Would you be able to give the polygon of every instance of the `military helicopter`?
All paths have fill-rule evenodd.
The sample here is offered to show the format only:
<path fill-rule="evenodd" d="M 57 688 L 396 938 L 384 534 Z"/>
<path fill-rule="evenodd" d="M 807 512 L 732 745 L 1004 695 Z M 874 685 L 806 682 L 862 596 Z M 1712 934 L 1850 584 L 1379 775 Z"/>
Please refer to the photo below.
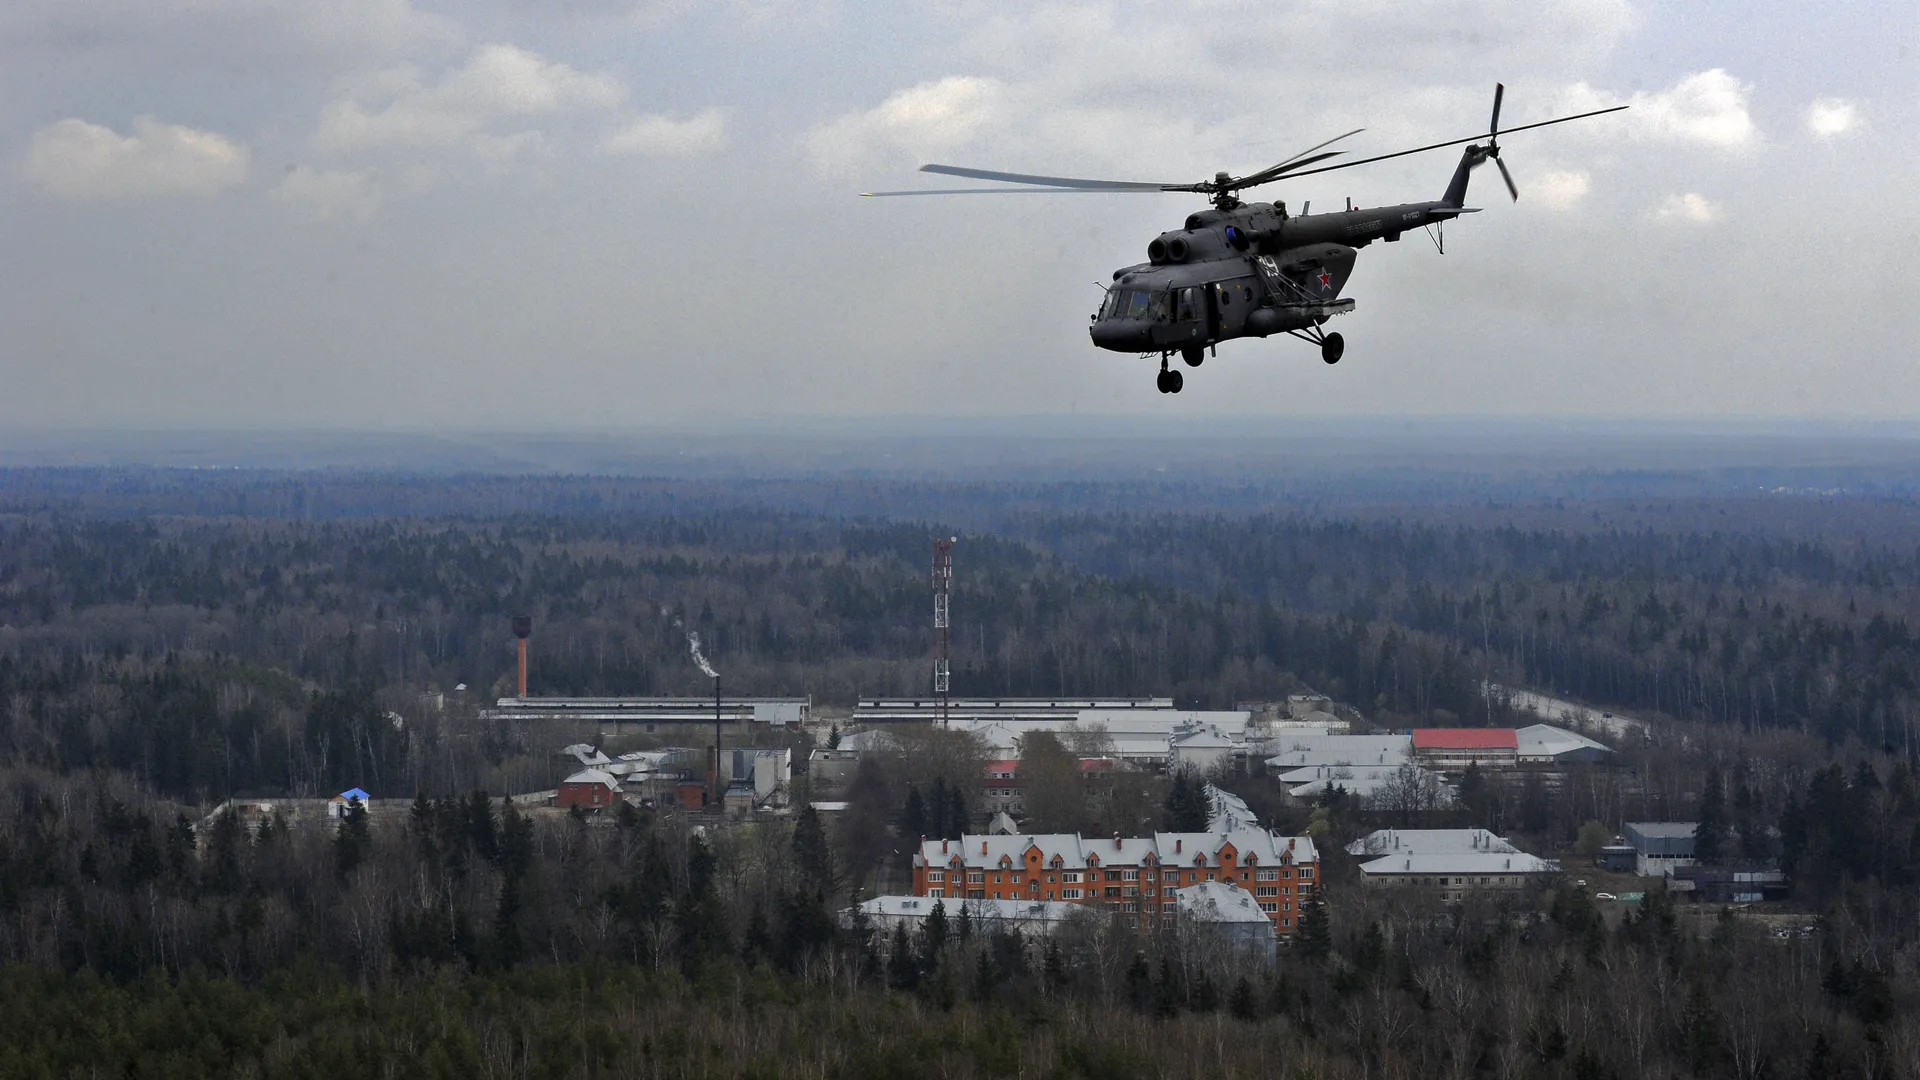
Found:
<path fill-rule="evenodd" d="M 1212 207 L 1189 215 L 1180 229 L 1163 233 L 1147 245 L 1148 262 L 1115 270 L 1101 307 L 1090 319 L 1094 346 L 1161 359 L 1157 386 L 1161 393 L 1180 393 L 1185 379 L 1168 361 L 1175 354 L 1196 369 L 1224 340 L 1287 334 L 1318 345 L 1325 364 L 1336 364 L 1344 355 L 1343 335 L 1322 329 L 1333 316 L 1353 311 L 1354 299 L 1341 296 L 1360 249 L 1377 239 L 1393 243 L 1409 230 L 1433 226 L 1480 209 L 1464 205 L 1471 171 L 1492 159 L 1514 201 L 1519 193 L 1498 146 L 1504 85 L 1496 84 L 1489 130 L 1481 134 L 1335 164 L 1321 164 L 1345 152 L 1325 149 L 1365 129 L 1347 132 L 1267 168 L 1237 178 L 1223 172 L 1199 183 L 1150 183 L 1020 174 L 928 163 L 919 171 L 1018 186 L 865 192 L 866 197 L 1003 193 L 1179 192 L 1209 195 Z M 1369 208 L 1309 215 L 1310 203 L 1291 216 L 1284 202 L 1245 203 L 1239 193 L 1277 181 L 1338 170 L 1468 143 L 1440 200 Z M 1621 105 L 1509 128 L 1508 134 L 1621 111 Z"/>

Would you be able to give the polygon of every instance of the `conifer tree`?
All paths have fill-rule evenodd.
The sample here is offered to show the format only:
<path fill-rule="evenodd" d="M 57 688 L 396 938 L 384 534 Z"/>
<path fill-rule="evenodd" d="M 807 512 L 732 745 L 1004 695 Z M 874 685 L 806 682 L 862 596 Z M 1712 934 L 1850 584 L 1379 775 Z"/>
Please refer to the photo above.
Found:
<path fill-rule="evenodd" d="M 922 967 L 930 973 L 938 967 L 947 941 L 949 928 L 944 901 L 935 899 L 922 927 Z"/>
<path fill-rule="evenodd" d="M 1296 947 L 1304 958 L 1315 959 L 1325 957 L 1331 950 L 1331 932 L 1323 902 L 1315 898 L 1301 901 L 1296 938 Z"/>
<path fill-rule="evenodd" d="M 1252 1022 L 1258 1019 L 1258 1004 L 1252 984 L 1245 975 L 1241 975 L 1236 982 L 1229 999 L 1229 1012 L 1235 1019 Z"/>
<path fill-rule="evenodd" d="M 897 923 L 894 929 L 887 968 L 890 985 L 895 989 L 908 990 L 917 985 L 919 977 L 919 967 L 906 931 L 905 923 Z"/>
<path fill-rule="evenodd" d="M 909 786 L 900 825 L 901 838 L 905 844 L 915 844 L 928 835 L 928 817 L 924 801 L 916 786 Z"/>
<path fill-rule="evenodd" d="M 1694 852 L 1696 860 L 1708 866 L 1722 859 L 1726 834 L 1726 811 L 1723 784 L 1719 769 L 1708 770 L 1694 834 Z"/>
<path fill-rule="evenodd" d="M 1151 1003 L 1153 994 L 1153 980 L 1151 970 L 1144 953 L 1136 952 L 1125 973 L 1125 981 L 1128 1000 L 1136 1011 L 1145 1012 Z"/>
<path fill-rule="evenodd" d="M 1056 990 L 1064 988 L 1069 979 L 1063 954 L 1057 942 L 1050 939 L 1046 945 L 1043 961 L 1043 972 L 1047 985 Z"/>
<path fill-rule="evenodd" d="M 346 812 L 340 823 L 335 838 L 336 873 L 343 880 L 349 878 L 353 872 L 363 861 L 371 842 L 367 810 L 357 797 L 349 800 Z"/>
<path fill-rule="evenodd" d="M 832 851 L 818 812 L 810 803 L 802 807 L 796 819 L 792 842 L 794 856 L 802 879 L 813 889 L 830 896 L 838 892 L 838 884 L 833 864 Z"/>
<path fill-rule="evenodd" d="M 1193 833 L 1206 831 L 1210 815 L 1204 782 L 1195 777 L 1190 768 L 1183 768 L 1175 772 L 1165 803 L 1165 829 L 1169 832 Z"/>
<path fill-rule="evenodd" d="M 953 785 L 948 792 L 949 804 L 947 814 L 949 839 L 959 839 L 963 837 L 970 825 L 970 821 L 965 792 L 959 785 Z"/>
<path fill-rule="evenodd" d="M 950 802 L 947 795 L 947 786 L 944 777 L 936 777 L 931 786 L 930 793 L 924 804 L 928 836 L 938 839 L 950 839 L 952 834 L 947 818 L 950 807 Z"/>
<path fill-rule="evenodd" d="M 973 996 L 975 1001 L 984 1004 L 990 1000 L 998 981 L 991 950 L 982 948 L 977 956 L 974 975 Z"/>

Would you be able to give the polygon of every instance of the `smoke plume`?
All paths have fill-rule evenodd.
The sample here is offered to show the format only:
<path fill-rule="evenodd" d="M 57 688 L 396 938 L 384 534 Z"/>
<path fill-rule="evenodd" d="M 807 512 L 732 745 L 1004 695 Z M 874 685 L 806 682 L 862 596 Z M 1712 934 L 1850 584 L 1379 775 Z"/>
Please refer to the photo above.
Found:
<path fill-rule="evenodd" d="M 719 678 L 718 674 L 702 653 L 700 639 L 697 633 L 688 631 L 687 635 L 691 653 L 692 659 L 704 674 L 711 678 Z"/>
<path fill-rule="evenodd" d="M 692 659 L 701 671 L 708 677 L 718 679 L 719 675 L 703 654 L 699 636 L 696 632 L 686 630 L 684 623 L 676 616 L 671 616 L 668 608 L 663 607 L 660 614 L 664 618 L 671 617 L 674 627 L 683 631 L 687 637 Z"/>

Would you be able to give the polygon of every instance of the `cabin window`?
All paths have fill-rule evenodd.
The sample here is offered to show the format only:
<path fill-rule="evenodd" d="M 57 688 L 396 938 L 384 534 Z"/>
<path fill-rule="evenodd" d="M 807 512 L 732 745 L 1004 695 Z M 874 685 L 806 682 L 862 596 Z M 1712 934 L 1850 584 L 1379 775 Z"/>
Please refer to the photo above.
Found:
<path fill-rule="evenodd" d="M 1195 321 L 1198 317 L 1198 288 L 1194 287 L 1179 289 L 1177 296 L 1177 309 L 1176 320 L 1182 322 L 1188 322 Z"/>

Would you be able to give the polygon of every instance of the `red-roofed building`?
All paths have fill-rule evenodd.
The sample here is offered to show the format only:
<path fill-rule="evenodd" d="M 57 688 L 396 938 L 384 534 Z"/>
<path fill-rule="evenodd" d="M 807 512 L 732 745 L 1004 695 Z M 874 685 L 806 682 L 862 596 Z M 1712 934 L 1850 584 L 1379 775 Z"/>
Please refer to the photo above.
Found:
<path fill-rule="evenodd" d="M 984 809 L 989 814 L 1004 812 L 1017 817 L 1024 814 L 1024 801 L 1016 779 L 1018 761 L 1014 759 L 989 761 L 984 770 L 983 795 L 985 804 Z"/>
<path fill-rule="evenodd" d="M 1024 792 L 1018 781 L 1019 762 L 1016 758 L 988 761 L 983 774 L 984 810 L 989 814 L 1005 812 L 1016 818 L 1025 815 Z M 1080 778 L 1090 792 L 1111 792 L 1115 773 L 1120 767 L 1120 763 L 1110 757 L 1080 758 L 1078 764 Z"/>
<path fill-rule="evenodd" d="M 1412 730 L 1412 746 L 1416 762 L 1435 769 L 1457 771 L 1475 765 L 1485 768 L 1513 768 L 1518 762 L 1518 743 L 1514 729 L 1470 728 L 1427 728 Z"/>

